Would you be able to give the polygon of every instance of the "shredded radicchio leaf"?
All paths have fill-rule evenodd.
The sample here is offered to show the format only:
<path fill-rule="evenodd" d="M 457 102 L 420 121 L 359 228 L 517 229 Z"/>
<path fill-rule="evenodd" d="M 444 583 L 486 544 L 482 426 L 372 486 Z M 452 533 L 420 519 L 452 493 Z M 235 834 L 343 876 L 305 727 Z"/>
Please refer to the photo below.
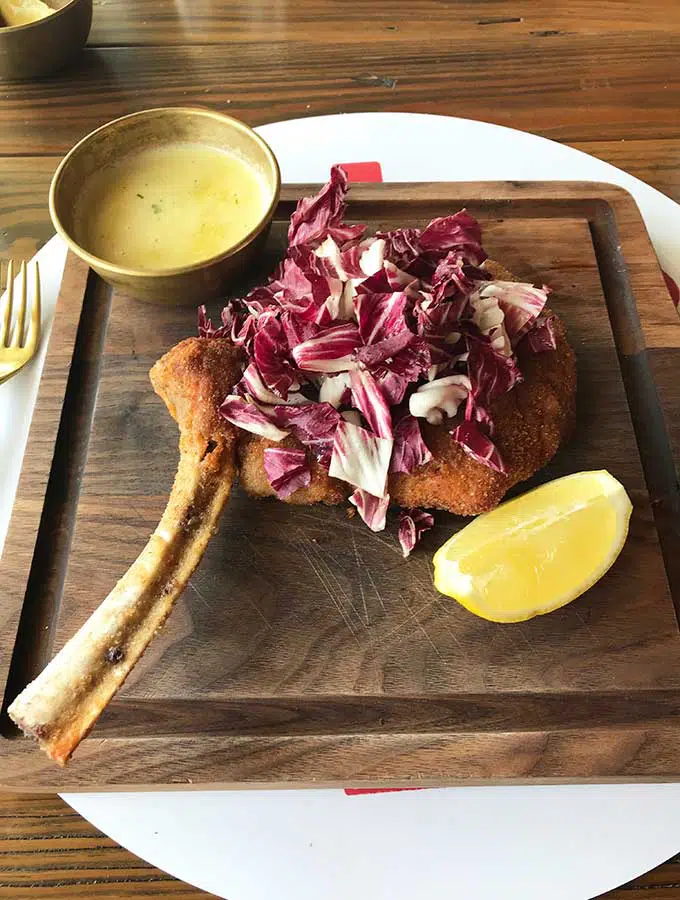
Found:
<path fill-rule="evenodd" d="M 351 400 L 350 381 L 350 376 L 348 372 L 343 372 L 336 375 L 329 375 L 323 378 L 320 385 L 319 392 L 319 400 L 330 404 L 336 409 L 349 404 Z"/>
<path fill-rule="evenodd" d="M 493 296 L 486 296 L 480 291 L 476 291 L 469 298 L 469 302 L 472 309 L 472 322 L 483 336 L 487 338 L 493 350 L 504 356 L 512 356 L 512 345 L 505 324 L 505 317 L 497 298 Z"/>
<path fill-rule="evenodd" d="M 283 500 L 300 488 L 309 486 L 311 479 L 311 471 L 307 462 L 305 451 L 301 449 L 287 448 L 265 448 L 263 456 L 263 465 L 270 483 L 279 498 Z"/>
<path fill-rule="evenodd" d="M 389 504 L 389 494 L 381 498 L 376 497 L 361 489 L 357 489 L 349 498 L 350 502 L 356 507 L 362 519 L 370 529 L 376 532 L 384 530 L 386 525 L 386 515 Z"/>
<path fill-rule="evenodd" d="M 226 306 L 222 312 L 222 325 L 216 328 L 213 325 L 211 320 L 207 315 L 207 311 L 205 305 L 198 306 L 198 333 L 200 337 L 224 337 L 229 335 L 232 327 L 233 317 L 230 309 Z"/>
<path fill-rule="evenodd" d="M 439 261 L 432 278 L 432 291 L 434 299 L 438 302 L 448 299 L 466 297 L 472 293 L 480 282 L 490 280 L 491 276 L 483 269 L 471 264 L 465 254 L 459 251 L 452 251 Z"/>
<path fill-rule="evenodd" d="M 392 438 L 393 434 L 390 410 L 379 385 L 370 373 L 363 369 L 354 369 L 350 374 L 351 393 L 354 407 L 362 413 L 374 434 L 383 438 Z"/>
<path fill-rule="evenodd" d="M 467 341 L 468 351 L 468 368 L 472 394 L 475 400 L 488 409 L 490 403 L 510 390 L 517 384 L 522 381 L 522 376 L 516 359 L 512 356 L 506 356 L 495 349 L 489 341 L 468 337 Z"/>
<path fill-rule="evenodd" d="M 236 395 L 228 395 L 220 407 L 220 414 L 228 421 L 244 430 L 275 441 L 279 441 L 286 437 L 288 432 L 278 428 L 256 404 L 247 401 Z"/>
<path fill-rule="evenodd" d="M 321 464 L 328 468 L 332 453 L 336 429 L 342 417 L 329 403 L 310 402 L 303 406 L 277 406 L 274 410 L 274 419 L 277 425 L 290 431 L 304 446 L 308 448 Z"/>
<path fill-rule="evenodd" d="M 356 358 L 367 367 L 375 368 L 381 363 L 394 360 L 398 356 L 417 339 L 415 335 L 408 330 L 404 330 L 378 342 L 357 348 L 356 353 Z"/>
<path fill-rule="evenodd" d="M 399 518 L 399 539 L 404 558 L 407 558 L 418 542 L 424 532 L 432 528 L 434 524 L 434 518 L 431 514 L 419 509 L 408 509 L 401 512 Z"/>
<path fill-rule="evenodd" d="M 464 421 L 451 430 L 451 436 L 456 443 L 460 444 L 464 451 L 476 461 L 491 468 L 500 473 L 505 473 L 506 469 L 502 459 L 493 441 L 472 421 Z"/>
<path fill-rule="evenodd" d="M 293 359 L 301 370 L 319 373 L 329 373 L 347 371 L 353 367 L 353 354 L 359 344 L 359 335 L 357 327 L 354 323 L 346 323 L 330 327 L 295 347 L 292 352 Z"/>
<path fill-rule="evenodd" d="M 285 401 L 279 396 L 270 391 L 264 382 L 255 362 L 251 361 L 245 370 L 242 379 L 234 388 L 234 393 L 240 396 L 252 398 L 256 403 L 269 404 L 303 405 L 310 402 L 302 393 L 289 393 Z"/>
<path fill-rule="evenodd" d="M 343 216 L 346 208 L 345 197 L 349 188 L 349 180 L 343 168 L 337 165 L 332 167 L 329 182 L 314 196 L 301 200 L 292 216 L 288 234 L 288 242 L 290 246 L 305 244 L 318 246 L 334 226 L 341 226 Z M 337 236 L 346 238 L 345 234 L 336 232 Z M 355 238 L 356 229 L 349 233 Z"/>
<path fill-rule="evenodd" d="M 404 377 L 388 369 L 379 369 L 375 374 L 388 406 L 392 407 L 400 404 L 403 400 L 409 385 L 409 381 Z"/>
<path fill-rule="evenodd" d="M 342 419 L 336 427 L 333 449 L 329 471 L 331 476 L 348 482 L 377 497 L 383 497 L 386 492 L 387 476 L 392 452 L 393 440 L 378 437 L 362 427 L 353 424 Z"/>
<path fill-rule="evenodd" d="M 541 353 L 557 349 L 557 345 L 554 322 L 554 316 L 549 316 L 541 317 L 537 320 L 536 325 L 525 337 L 526 344 L 532 353 Z"/>
<path fill-rule="evenodd" d="M 418 238 L 418 246 L 421 253 L 435 252 L 439 254 L 439 261 L 443 255 L 456 251 L 460 252 L 462 257 L 468 260 L 474 265 L 478 266 L 488 258 L 481 245 L 481 229 L 477 221 L 464 210 L 455 214 L 432 220 Z"/>
<path fill-rule="evenodd" d="M 409 330 L 405 315 L 405 311 L 409 300 L 408 295 L 403 291 L 387 293 L 366 293 L 358 294 L 355 302 L 355 306 L 361 338 L 365 344 L 372 344 Z"/>
<path fill-rule="evenodd" d="M 384 233 L 378 231 L 377 236 L 385 241 L 385 258 L 388 259 L 400 269 L 406 271 L 418 258 L 420 251 L 418 240 L 421 231 L 415 228 L 404 228 Z"/>
<path fill-rule="evenodd" d="M 254 358 L 263 380 L 272 392 L 284 399 L 288 397 L 288 391 L 299 387 L 296 377 L 295 369 L 288 358 L 288 344 L 284 330 L 279 319 L 269 316 L 264 323 L 257 329 L 254 339 Z"/>
<path fill-rule="evenodd" d="M 245 298 L 229 301 L 215 326 L 203 306 L 198 309 L 198 336 L 208 339 L 230 337 L 246 356 L 242 378 L 220 408 L 223 417 L 238 427 L 278 442 L 291 433 L 301 446 L 267 448 L 265 469 L 277 494 L 284 497 L 310 482 L 309 459 L 316 459 L 334 476 L 356 486 L 352 501 L 371 528 L 384 528 L 388 472 L 410 473 L 433 460 L 422 436 L 420 419 L 449 429 L 452 437 L 477 462 L 502 473 L 505 467 L 494 443 L 494 402 L 523 379 L 515 352 L 520 342 L 523 352 L 544 353 L 557 348 L 556 322 L 545 306 L 549 288 L 495 280 L 482 265 L 486 259 L 478 222 L 464 210 L 432 221 L 423 229 L 405 228 L 366 237 L 366 225 L 344 223 L 349 182 L 343 168 L 334 165 L 328 182 L 315 196 L 302 199 L 291 217 L 287 253 L 268 282 L 253 289 Z M 403 514 L 399 534 L 407 554 L 415 543 L 430 514 L 412 511 Z"/>
<path fill-rule="evenodd" d="M 397 423 L 394 428 L 394 446 L 391 460 L 390 471 L 408 473 L 413 471 L 431 460 L 432 456 L 423 439 L 417 418 L 409 414 L 405 414 Z"/>
<path fill-rule="evenodd" d="M 481 297 L 496 299 L 503 314 L 506 329 L 514 346 L 521 337 L 529 331 L 544 307 L 550 290 L 544 286 L 541 290 L 529 284 L 512 282 L 492 281 L 483 286 L 479 292 Z"/>

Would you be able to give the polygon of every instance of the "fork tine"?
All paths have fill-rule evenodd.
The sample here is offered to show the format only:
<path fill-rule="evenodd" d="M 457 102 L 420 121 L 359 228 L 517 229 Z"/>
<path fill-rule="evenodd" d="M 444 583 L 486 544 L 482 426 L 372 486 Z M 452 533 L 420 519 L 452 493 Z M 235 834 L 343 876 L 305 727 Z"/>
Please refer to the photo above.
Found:
<path fill-rule="evenodd" d="M 23 347 L 23 339 L 25 316 L 27 304 L 27 273 L 26 262 L 22 261 L 20 269 L 20 296 L 16 322 L 10 347 L 15 348 Z"/>
<path fill-rule="evenodd" d="M 6 346 L 8 342 L 10 333 L 10 327 L 13 299 L 13 292 L 14 270 L 13 261 L 9 260 L 7 267 L 7 275 L 6 298 L 5 307 L 1 326 L 0 327 L 0 346 Z"/>
<path fill-rule="evenodd" d="M 26 348 L 32 354 L 34 353 L 40 337 L 41 323 L 41 289 L 39 265 L 36 259 L 34 266 L 35 274 L 35 287 L 34 298 L 32 306 L 31 319 L 28 329 L 26 339 Z"/>

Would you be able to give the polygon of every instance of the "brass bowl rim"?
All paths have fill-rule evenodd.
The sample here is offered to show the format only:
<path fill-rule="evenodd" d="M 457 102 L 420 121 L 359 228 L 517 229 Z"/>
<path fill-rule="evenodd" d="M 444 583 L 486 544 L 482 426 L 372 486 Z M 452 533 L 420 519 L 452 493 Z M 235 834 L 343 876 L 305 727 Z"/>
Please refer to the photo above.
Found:
<path fill-rule="evenodd" d="M 64 6 L 58 9 L 54 9 L 49 15 L 35 21 L 13 26 L 3 25 L 1 30 L 1 34 L 15 33 L 20 31 L 27 30 L 41 26 L 46 27 L 46 24 L 53 22 L 73 6 L 78 3 L 86 3 L 93 6 L 93 0 L 69 0 Z"/>
<path fill-rule="evenodd" d="M 101 269 L 112 275 L 128 278 L 147 279 L 183 275 L 203 270 L 234 255 L 250 243 L 263 229 L 271 218 L 279 201 L 281 188 L 281 176 L 278 161 L 269 144 L 253 129 L 241 120 L 215 110 L 198 107 L 165 106 L 142 110 L 116 118 L 93 130 L 76 143 L 61 161 L 52 178 L 49 193 L 49 212 L 56 231 L 72 250 L 94 269 Z M 76 152 L 96 135 L 118 123 L 155 114 L 170 112 L 204 116 L 228 123 L 257 142 L 272 165 L 275 176 L 275 182 L 270 203 L 255 227 L 236 244 L 216 255 L 188 266 L 149 270 L 135 269 L 117 265 L 90 253 L 73 239 L 63 226 L 55 206 L 55 195 L 64 170 L 68 166 Z"/>

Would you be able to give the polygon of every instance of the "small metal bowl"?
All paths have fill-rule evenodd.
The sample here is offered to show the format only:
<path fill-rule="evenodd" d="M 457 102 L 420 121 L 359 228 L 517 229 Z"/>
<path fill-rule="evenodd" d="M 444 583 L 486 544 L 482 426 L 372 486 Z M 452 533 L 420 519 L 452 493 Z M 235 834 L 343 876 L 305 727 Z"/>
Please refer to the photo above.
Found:
<path fill-rule="evenodd" d="M 19 26 L 0 27 L 0 80 L 19 80 L 35 78 L 50 74 L 64 67 L 75 59 L 87 41 L 92 21 L 93 0 L 46 0 L 47 4 L 55 9 L 54 13 L 33 23 Z"/>
<path fill-rule="evenodd" d="M 153 302 L 193 304 L 224 295 L 231 284 L 242 274 L 263 249 L 280 194 L 280 172 L 276 158 L 264 140 L 243 122 L 215 111 L 199 108 L 168 107 L 142 111 L 114 120 L 92 132 L 73 147 L 59 165 L 52 180 L 49 197 L 50 214 L 56 231 L 74 252 L 111 285 L 136 298 Z M 75 239 L 75 219 L 78 197 L 83 193 L 88 181 L 103 169 L 140 150 L 178 142 L 191 142 L 236 152 L 260 172 L 269 191 L 268 204 L 258 224 L 235 245 L 226 246 L 220 254 L 191 265 L 154 271 L 126 268 L 93 255 Z"/>

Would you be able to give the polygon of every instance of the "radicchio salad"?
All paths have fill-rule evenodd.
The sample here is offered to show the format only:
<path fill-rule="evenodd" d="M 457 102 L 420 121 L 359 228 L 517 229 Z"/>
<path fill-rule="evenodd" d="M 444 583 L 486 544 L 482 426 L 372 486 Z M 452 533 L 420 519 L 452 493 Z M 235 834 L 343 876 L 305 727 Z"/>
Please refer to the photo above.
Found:
<path fill-rule="evenodd" d="M 286 255 L 268 283 L 225 305 L 217 328 L 200 306 L 198 330 L 201 337 L 228 337 L 244 351 L 247 360 L 242 378 L 220 406 L 221 416 L 240 428 L 278 443 L 291 433 L 305 449 L 267 447 L 263 465 L 272 488 L 281 500 L 310 483 L 310 453 L 332 476 L 355 487 L 349 499 L 371 530 L 384 530 L 390 498 L 387 489 L 389 472 L 411 472 L 433 459 L 421 433 L 421 420 L 434 424 L 451 423 L 450 438 L 480 464 L 504 473 L 504 461 L 495 443 L 491 403 L 523 380 L 515 352 L 520 342 L 536 354 L 556 349 L 552 314 L 544 310 L 550 288 L 493 279 L 483 266 L 487 256 L 481 245 L 481 226 L 465 210 L 432 220 L 425 228 L 403 228 L 367 236 L 365 225 L 344 223 L 348 178 L 341 166 L 334 166 L 329 181 L 316 196 L 302 199 L 291 217 Z M 405 557 L 435 520 L 427 511 L 408 509 L 400 513 L 399 537 Z"/>

